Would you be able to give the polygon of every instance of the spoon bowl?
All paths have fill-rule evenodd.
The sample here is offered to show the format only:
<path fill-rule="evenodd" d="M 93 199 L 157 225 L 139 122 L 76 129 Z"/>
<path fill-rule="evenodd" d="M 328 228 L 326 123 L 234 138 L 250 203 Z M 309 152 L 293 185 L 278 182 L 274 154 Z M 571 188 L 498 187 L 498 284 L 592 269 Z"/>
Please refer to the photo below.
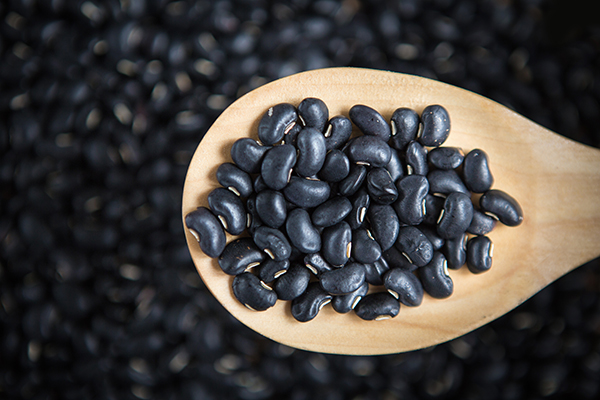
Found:
<path fill-rule="evenodd" d="M 278 301 L 275 306 L 263 312 L 251 311 L 236 300 L 231 289 L 232 277 L 223 273 L 216 260 L 204 255 L 193 235 L 186 228 L 186 238 L 193 261 L 206 286 L 228 311 L 241 322 L 268 338 L 295 348 L 325 353 L 363 355 L 391 354 L 419 349 L 448 341 L 480 327 L 513 309 L 559 277 L 600 255 L 600 151 L 555 134 L 491 100 L 463 89 L 425 78 L 391 72 L 354 68 L 330 68 L 296 74 L 265 85 L 243 96 L 226 109 L 204 136 L 192 159 L 185 182 L 182 206 L 183 217 L 200 206 L 207 206 L 207 195 L 219 186 L 215 174 L 219 164 L 231 162 L 230 147 L 238 138 L 246 137 L 257 138 L 257 128 L 261 117 L 272 105 L 285 102 L 297 105 L 306 97 L 321 98 L 329 108 L 330 116 L 346 115 L 354 104 L 364 104 L 376 109 L 389 121 L 394 110 L 400 107 L 411 107 L 420 114 L 427 105 L 442 104 L 451 116 L 451 133 L 444 146 L 461 147 L 466 153 L 475 148 L 483 149 L 488 155 L 495 180 L 493 188 L 505 191 L 518 200 L 523 209 L 524 222 L 516 228 L 500 224 L 488 235 L 495 245 L 491 271 L 474 276 L 465 267 L 449 273 L 454 282 L 454 292 L 448 299 L 438 300 L 426 295 L 420 307 L 401 307 L 398 317 L 381 321 L 364 321 L 353 313 L 338 314 L 329 306 L 324 307 L 314 320 L 302 324 L 291 316 L 290 302 Z"/>

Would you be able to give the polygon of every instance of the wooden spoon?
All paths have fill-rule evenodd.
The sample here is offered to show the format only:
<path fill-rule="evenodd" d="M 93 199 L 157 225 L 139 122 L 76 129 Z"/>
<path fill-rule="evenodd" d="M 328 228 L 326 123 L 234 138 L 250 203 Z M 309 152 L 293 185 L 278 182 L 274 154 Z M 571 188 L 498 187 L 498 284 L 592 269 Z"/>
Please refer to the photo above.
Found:
<path fill-rule="evenodd" d="M 321 98 L 329 108 L 330 116 L 345 115 L 354 104 L 364 104 L 377 109 L 388 121 L 396 107 L 411 107 L 419 113 L 429 104 L 441 104 L 448 110 L 451 120 L 451 133 L 444 145 L 462 147 L 466 152 L 477 147 L 487 152 L 495 182 L 493 187 L 507 192 L 519 201 L 524 211 L 524 221 L 518 228 L 500 225 L 489 235 L 495 246 L 491 271 L 478 275 L 471 274 L 466 267 L 449 273 L 454 282 L 454 293 L 448 299 L 438 300 L 426 295 L 421 306 L 413 308 L 402 306 L 398 317 L 382 321 L 363 321 L 353 313 L 338 314 L 329 306 L 324 307 L 315 319 L 306 323 L 297 322 L 291 315 L 290 302 L 280 301 L 272 308 L 263 312 L 251 311 L 234 298 L 231 287 L 232 278 L 221 271 L 216 260 L 205 256 L 192 234 L 186 229 L 188 246 L 197 270 L 208 288 L 229 312 L 243 323 L 266 337 L 295 348 L 327 353 L 365 355 L 387 354 L 415 350 L 448 341 L 484 325 L 513 309 L 559 277 L 600 255 L 600 151 L 562 137 L 526 119 L 507 108 L 474 93 L 429 79 L 397 73 L 355 68 L 332 68 L 299 73 L 265 85 L 245 95 L 228 107 L 204 136 L 193 157 L 185 182 L 182 210 L 183 216 L 200 206 L 207 206 L 207 195 L 219 185 L 214 174 L 221 163 L 231 162 L 230 147 L 240 137 L 257 138 L 257 123 L 269 107 L 285 101 L 297 105 L 306 97 Z"/>

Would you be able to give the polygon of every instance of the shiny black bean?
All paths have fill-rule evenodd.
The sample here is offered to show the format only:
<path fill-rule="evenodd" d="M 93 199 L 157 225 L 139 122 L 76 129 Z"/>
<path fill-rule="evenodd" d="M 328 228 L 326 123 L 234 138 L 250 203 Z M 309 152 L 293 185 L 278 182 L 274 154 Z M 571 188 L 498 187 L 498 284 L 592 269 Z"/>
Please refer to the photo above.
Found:
<path fill-rule="evenodd" d="M 323 257 L 320 253 L 312 253 L 314 254 L 309 254 L 305 256 L 303 260 L 305 265 L 315 276 L 319 277 L 323 273 L 332 270 L 333 268 Z"/>
<path fill-rule="evenodd" d="M 261 283 L 260 279 L 251 273 L 243 273 L 234 277 L 232 285 L 233 292 L 238 301 L 254 311 L 263 311 L 273 306 L 277 300 L 277 296 L 275 292 L 267 286 Z"/>
<path fill-rule="evenodd" d="M 462 236 L 470 225 L 473 217 L 473 205 L 470 197 L 462 193 L 455 192 L 449 194 L 444 202 L 444 206 L 437 224 L 437 231 L 440 236 L 445 239 L 450 239 Z"/>
<path fill-rule="evenodd" d="M 398 197 L 398 192 L 393 180 L 388 171 L 384 168 L 373 168 L 367 173 L 366 182 L 368 192 L 374 202 L 380 204 L 392 204 Z"/>
<path fill-rule="evenodd" d="M 477 274 L 488 271 L 492 267 L 493 248 L 493 244 L 487 236 L 476 236 L 468 240 L 467 245 L 467 266 L 470 272 Z"/>
<path fill-rule="evenodd" d="M 263 146 L 253 139 L 247 138 L 243 138 L 236 141 L 231 148 L 231 156 L 234 163 L 242 170 L 249 173 L 260 173 L 262 160 L 266 153 L 272 147 L 268 146 Z"/>
<path fill-rule="evenodd" d="M 340 150 L 335 149 L 328 152 L 322 167 L 318 174 L 319 179 L 329 182 L 338 182 L 347 177 L 350 171 L 350 162 L 347 156 Z"/>
<path fill-rule="evenodd" d="M 383 284 L 390 294 L 391 294 L 403 304 L 412 307 L 419 306 L 422 302 L 424 292 L 422 284 L 417 276 L 411 272 L 396 268 L 388 271 L 383 278 Z"/>
<path fill-rule="evenodd" d="M 347 294 L 333 296 L 333 299 L 331 303 L 335 311 L 339 313 L 346 313 L 354 309 L 358 303 L 368 292 L 369 286 L 367 282 L 364 282 L 359 288 L 352 292 Z"/>
<path fill-rule="evenodd" d="M 256 195 L 256 200 L 255 204 L 256 210 L 262 222 L 266 225 L 273 228 L 279 228 L 285 223 L 287 216 L 287 203 L 284 196 L 281 192 L 267 189 L 262 191 Z"/>
<path fill-rule="evenodd" d="M 287 130 L 291 129 L 296 122 L 298 115 L 296 109 L 293 105 L 286 103 L 281 103 L 269 108 L 259 123 L 258 130 L 258 136 L 260 141 L 265 145 L 272 145 L 282 140 Z"/>
<path fill-rule="evenodd" d="M 292 301 L 291 312 L 293 317 L 300 322 L 306 322 L 315 318 L 320 310 L 332 300 L 332 296 L 321 288 L 318 282 L 311 282 L 308 286 L 306 291 L 301 295 L 293 300 Z"/>
<path fill-rule="evenodd" d="M 473 209 L 473 218 L 471 223 L 466 232 L 473 234 L 478 235 L 484 235 L 490 232 L 494 229 L 497 222 L 494 218 L 491 217 L 476 209 Z"/>
<path fill-rule="evenodd" d="M 458 168 L 463 162 L 464 158 L 464 154 L 460 148 L 452 147 L 439 147 L 431 150 L 428 154 L 428 159 L 430 163 L 434 166 L 439 169 L 445 170 L 449 170 Z"/>
<path fill-rule="evenodd" d="M 373 204 L 368 209 L 367 214 L 370 225 L 370 230 L 373 236 L 380 246 L 383 251 L 387 250 L 393 246 L 397 239 L 400 227 L 400 222 L 396 213 L 391 205 L 383 205 Z"/>
<path fill-rule="evenodd" d="M 366 214 L 370 206 L 370 197 L 366 189 L 367 188 L 362 187 L 351 197 L 352 209 L 346 220 L 349 224 L 352 229 L 357 229 L 362 226 L 365 220 Z"/>
<path fill-rule="evenodd" d="M 470 193 L 457 173 L 453 170 L 432 170 L 427 176 L 429 183 L 429 192 L 432 194 L 448 194 L 454 192 L 459 192 L 470 196 Z"/>
<path fill-rule="evenodd" d="M 406 149 L 405 157 L 405 161 L 408 175 L 421 175 L 426 176 L 429 170 L 427 159 L 427 150 L 420 143 L 416 141 L 411 141 L 408 145 Z"/>
<path fill-rule="evenodd" d="M 298 150 L 297 160 L 295 166 L 295 172 L 299 175 L 305 177 L 310 177 L 318 173 L 321 169 L 325 160 L 326 154 L 325 138 L 320 130 L 306 127 L 300 132 L 297 138 L 296 147 Z"/>
<path fill-rule="evenodd" d="M 497 218 L 502 223 L 508 226 L 516 226 L 522 223 L 523 219 L 523 212 L 518 202 L 513 197 L 502 191 L 493 189 L 488 191 L 481 196 L 479 202 L 481 210 L 488 215 Z"/>
<path fill-rule="evenodd" d="M 391 149 L 391 155 L 389 163 L 384 167 L 389 173 L 391 177 L 394 182 L 403 177 L 404 173 L 404 166 L 402 162 L 398 151 L 394 149 Z"/>
<path fill-rule="evenodd" d="M 433 147 L 437 147 L 444 143 L 448 137 L 450 132 L 450 118 L 446 109 L 439 105 L 430 105 L 424 109 L 421 115 L 421 120 L 423 125 L 422 129 L 422 133 L 419 140 L 424 146 Z"/>
<path fill-rule="evenodd" d="M 447 260 L 448 268 L 456 270 L 459 269 L 466 263 L 467 255 L 466 243 L 468 238 L 466 234 L 454 239 L 447 239 L 442 250 Z"/>
<path fill-rule="evenodd" d="M 221 222 L 226 231 L 234 235 L 238 235 L 245 230 L 247 222 L 247 214 L 242 200 L 232 192 L 223 188 L 216 188 L 208 195 L 208 203 L 211 210 L 218 218 Z"/>
<path fill-rule="evenodd" d="M 370 284 L 378 286 L 383 284 L 382 276 L 390 269 L 388 264 L 386 260 L 382 257 L 373 263 L 365 264 L 365 274 L 366 281 Z"/>
<path fill-rule="evenodd" d="M 420 120 L 418 114 L 413 110 L 409 108 L 400 108 L 395 110 L 391 118 L 392 138 L 391 136 L 390 145 L 397 150 L 404 150 L 407 145 L 412 141 L 416 140 L 420 124 Z"/>
<path fill-rule="evenodd" d="M 352 232 L 352 257 L 357 261 L 361 263 L 372 263 L 381 257 L 382 252 L 381 247 L 377 242 L 371 233 L 371 232 L 364 228 L 360 228 Z"/>
<path fill-rule="evenodd" d="M 347 142 L 351 135 L 352 131 L 352 123 L 347 117 L 343 116 L 337 116 L 332 118 L 329 122 L 328 126 L 324 134 L 326 142 L 326 147 L 327 151 L 340 148 Z"/>
<path fill-rule="evenodd" d="M 466 155 L 463 164 L 463 168 L 462 172 L 465 185 L 471 191 L 477 193 L 483 193 L 491 189 L 494 179 L 490 171 L 488 158 L 486 153 L 482 150 L 478 149 L 474 149 Z"/>
<path fill-rule="evenodd" d="M 265 260 L 265 254 L 256 246 L 251 238 L 242 238 L 229 242 L 218 259 L 219 265 L 224 272 L 230 275 L 238 275 L 245 271 L 255 267 Z"/>
<path fill-rule="evenodd" d="M 365 166 L 353 164 L 350 168 L 350 171 L 347 177 L 342 180 L 339 184 L 338 189 L 339 194 L 343 196 L 350 196 L 357 192 L 362 185 L 366 177 L 367 173 L 367 169 Z"/>
<path fill-rule="evenodd" d="M 418 267 L 410 262 L 407 257 L 403 254 L 394 246 L 385 251 L 382 255 L 382 259 L 384 259 L 387 263 L 390 268 L 398 268 L 409 271 L 415 271 Z"/>
<path fill-rule="evenodd" d="M 345 265 L 349 258 L 351 253 L 352 241 L 352 232 L 350 226 L 345 222 L 343 221 L 333 226 L 325 228 L 322 233 L 322 249 L 321 253 L 325 260 L 334 266 L 338 266 Z"/>
<path fill-rule="evenodd" d="M 435 252 L 430 263 L 418 269 L 418 274 L 424 289 L 431 297 L 440 299 L 449 297 L 453 292 L 453 282 L 447 271 L 447 263 L 443 254 L 439 252 Z"/>
<path fill-rule="evenodd" d="M 430 225 L 436 225 L 438 220 L 445 201 L 445 197 L 435 196 L 431 194 L 427 194 L 425 198 L 425 214 L 423 222 Z"/>
<path fill-rule="evenodd" d="M 291 145 L 296 146 L 298 134 L 302 131 L 303 127 L 301 123 L 298 120 L 286 133 L 282 142 L 282 144 L 287 144 Z"/>
<path fill-rule="evenodd" d="M 343 267 L 335 269 L 321 274 L 319 280 L 322 289 L 333 295 L 348 294 L 358 289 L 365 281 L 366 275 L 364 265 L 357 263 L 349 263 Z"/>
<path fill-rule="evenodd" d="M 270 188 L 276 190 L 282 190 L 289 182 L 292 170 L 296 162 L 296 149 L 293 145 L 285 145 L 275 146 L 266 153 L 261 165 L 260 172 L 265 184 Z"/>
<path fill-rule="evenodd" d="M 257 176 L 254 180 L 253 184 L 254 190 L 255 193 L 259 193 L 263 191 L 264 190 L 268 189 L 268 187 L 265 183 L 261 175 L 257 175 Z"/>
<path fill-rule="evenodd" d="M 433 247 L 425 235 L 417 228 L 413 226 L 406 226 L 400 228 L 398 239 L 395 244 L 395 247 L 406 256 L 411 263 L 419 267 L 423 266 L 430 262 L 433 255 Z"/>
<path fill-rule="evenodd" d="M 292 250 L 289 242 L 285 235 L 279 230 L 265 226 L 260 226 L 255 231 L 253 238 L 256 245 L 273 259 L 279 261 L 289 258 Z"/>
<path fill-rule="evenodd" d="M 306 98 L 298 105 L 298 115 L 305 127 L 311 127 L 316 129 L 321 133 L 323 132 L 329 117 L 329 112 L 325 103 L 321 100 L 317 98 Z"/>
<path fill-rule="evenodd" d="M 348 156 L 352 162 L 363 165 L 368 165 L 374 167 L 384 167 L 388 164 L 391 157 L 391 150 L 387 143 L 375 136 L 359 136 L 351 143 L 348 149 Z"/>
<path fill-rule="evenodd" d="M 204 207 L 199 208 L 187 214 L 185 218 L 185 223 L 187 227 L 199 243 L 201 250 L 207 255 L 214 258 L 219 256 L 222 252 L 226 245 L 226 237 L 223 227 L 215 215 L 208 209 Z"/>
<path fill-rule="evenodd" d="M 286 222 L 286 231 L 291 242 L 301 253 L 317 253 L 321 248 L 321 239 L 320 232 L 313 226 L 310 215 L 305 209 L 297 208 L 290 212 Z"/>
<path fill-rule="evenodd" d="M 365 135 L 374 136 L 386 142 L 390 139 L 391 133 L 390 127 L 384 117 L 374 109 L 364 105 L 354 105 L 349 112 L 349 116 L 352 121 L 361 131 Z"/>
<path fill-rule="evenodd" d="M 398 315 L 400 308 L 400 303 L 389 292 L 378 292 L 376 293 L 368 294 L 361 299 L 354 309 L 356 315 L 365 320 L 383 320 L 392 318 Z"/>
<path fill-rule="evenodd" d="M 231 163 L 224 163 L 219 166 L 216 175 L 217 181 L 224 187 L 230 190 L 240 197 L 249 197 L 253 190 L 253 183 L 249 174 L 237 167 Z"/>
<path fill-rule="evenodd" d="M 418 227 L 421 231 L 428 239 L 432 244 L 434 251 L 440 250 L 445 244 L 445 240 L 438 235 L 436 227 L 432 225 L 422 225 Z"/>
<path fill-rule="evenodd" d="M 247 221 L 247 229 L 250 234 L 253 235 L 257 228 L 263 225 L 263 223 L 257 211 L 256 206 L 256 194 L 253 194 L 248 198 L 246 202 L 247 216 L 248 220 Z"/>
<path fill-rule="evenodd" d="M 267 259 L 255 268 L 261 281 L 268 283 L 272 282 L 278 278 L 282 275 L 286 273 L 290 265 L 290 261 L 286 259 L 287 260 L 276 261 L 272 259 Z"/>
<path fill-rule="evenodd" d="M 396 182 L 396 186 L 399 194 L 398 199 L 393 205 L 400 221 L 408 225 L 417 225 L 423 222 L 426 210 L 426 202 L 425 200 L 429 190 L 429 184 L 427 179 L 421 175 L 408 175 Z"/>
<path fill-rule="evenodd" d="M 292 177 L 288 185 L 283 190 L 284 195 L 288 201 L 300 207 L 307 208 L 311 208 L 316 207 L 325 202 L 329 198 L 330 192 L 330 187 L 327 182 L 316 180 L 312 180 L 296 177 Z"/>
<path fill-rule="evenodd" d="M 310 271 L 300 264 L 294 264 L 289 267 L 286 273 L 280 276 L 276 281 L 274 285 L 274 289 L 277 294 L 277 297 L 281 300 L 292 300 L 303 294 L 306 290 L 309 284 L 311 276 Z"/>
<path fill-rule="evenodd" d="M 320 227 L 327 227 L 332 226 L 342 221 L 352 210 L 352 203 L 348 198 L 341 196 L 335 196 L 319 206 L 312 212 L 312 221 L 315 226 Z"/>

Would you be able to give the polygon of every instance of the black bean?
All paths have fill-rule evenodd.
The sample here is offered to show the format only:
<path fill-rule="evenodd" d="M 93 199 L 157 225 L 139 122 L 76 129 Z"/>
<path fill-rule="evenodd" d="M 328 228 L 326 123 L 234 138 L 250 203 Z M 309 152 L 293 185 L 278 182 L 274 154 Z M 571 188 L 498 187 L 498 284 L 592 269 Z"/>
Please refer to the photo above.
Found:
<path fill-rule="evenodd" d="M 306 322 L 315 318 L 320 310 L 332 300 L 332 296 L 321 288 L 318 282 L 313 282 L 308 285 L 307 290 L 301 295 L 292 301 L 291 311 L 294 318 L 301 322 Z"/>
<path fill-rule="evenodd" d="M 476 236 L 468 240 L 467 245 L 467 266 L 470 272 L 477 274 L 488 271 L 492 267 L 493 248 L 493 244 L 487 236 Z"/>
<path fill-rule="evenodd" d="M 420 143 L 416 141 L 411 141 L 408 145 L 406 149 L 405 157 L 405 161 L 408 175 L 420 175 L 427 176 L 429 169 L 427 161 L 427 150 Z"/>
<path fill-rule="evenodd" d="M 466 234 L 454 239 L 447 239 L 442 250 L 447 260 L 448 268 L 456 270 L 459 269 L 466 263 L 467 255 L 466 243 L 468 238 Z"/>
<path fill-rule="evenodd" d="M 465 185 L 471 191 L 477 193 L 483 193 L 491 189 L 494 180 L 490 170 L 487 154 L 482 150 L 478 149 L 474 149 L 467 154 L 464 159 L 462 172 Z"/>
<path fill-rule="evenodd" d="M 442 238 L 438 235 L 436 227 L 431 225 L 422 225 L 418 227 L 421 231 L 428 239 L 432 244 L 433 248 L 435 251 L 439 250 L 443 247 L 445 243 L 445 239 Z"/>
<path fill-rule="evenodd" d="M 419 140 L 424 146 L 437 147 L 444 143 L 448 137 L 450 132 L 450 118 L 446 109 L 439 105 L 431 105 L 426 107 L 421 115 L 421 120 L 423 124 L 422 133 Z"/>
<path fill-rule="evenodd" d="M 234 295 L 242 304 L 251 309 L 257 311 L 263 311 L 275 305 L 277 298 L 277 296 L 275 292 L 267 286 L 261 283 L 260 279 L 251 273 L 243 273 L 234 277 L 232 285 Z"/>
<path fill-rule="evenodd" d="M 372 200 L 376 203 L 381 204 L 392 204 L 398 197 L 398 192 L 394 183 L 394 182 L 389 173 L 385 168 L 372 168 L 367 174 L 366 180 L 367 188 Z"/>
<path fill-rule="evenodd" d="M 393 205 L 400 221 L 408 225 L 417 225 L 423 222 L 426 210 L 426 199 L 429 189 L 428 179 L 421 175 L 408 175 L 396 182 L 396 186 L 399 194 L 398 200 Z"/>
<path fill-rule="evenodd" d="M 347 219 L 346 220 L 349 224 L 352 229 L 357 229 L 362 226 L 365 220 L 366 214 L 370 206 L 370 197 L 366 189 L 367 188 L 362 187 L 351 197 L 352 209 Z"/>
<path fill-rule="evenodd" d="M 329 122 L 327 129 L 324 134 L 326 142 L 326 147 L 327 151 L 335 149 L 339 149 L 340 147 L 344 146 L 350 137 L 352 132 L 352 123 L 347 117 L 343 116 L 337 116 L 332 118 Z"/>
<path fill-rule="evenodd" d="M 330 187 L 325 181 L 313 180 L 296 177 L 292 177 L 289 184 L 283 190 L 284 195 L 288 201 L 300 207 L 307 208 L 311 208 L 316 207 L 328 200 L 330 193 Z"/>
<path fill-rule="evenodd" d="M 289 241 L 282 232 L 276 229 L 264 226 L 260 226 L 255 231 L 253 238 L 256 245 L 273 259 L 279 261 L 289 258 L 292 250 Z"/>
<path fill-rule="evenodd" d="M 453 292 L 453 282 L 447 271 L 447 262 L 443 254 L 439 252 L 435 252 L 430 263 L 418 269 L 418 274 L 426 294 L 427 293 L 432 297 L 440 299 L 449 297 Z"/>
<path fill-rule="evenodd" d="M 306 127 L 298 135 L 296 145 L 298 152 L 297 160 L 295 166 L 295 172 L 299 175 L 305 177 L 310 177 L 317 174 L 321 169 L 325 160 L 326 154 L 325 138 L 320 130 Z"/>
<path fill-rule="evenodd" d="M 247 221 L 247 214 L 242 200 L 232 192 L 223 188 L 216 188 L 208 195 L 208 203 L 211 210 L 218 218 L 221 222 L 226 231 L 234 235 L 239 235 L 246 229 Z"/>
<path fill-rule="evenodd" d="M 325 228 L 322 233 L 322 249 L 321 253 L 327 262 L 335 266 L 345 265 L 349 258 L 351 253 L 352 241 L 352 232 L 349 225 L 343 221 L 333 226 Z"/>
<path fill-rule="evenodd" d="M 317 176 L 322 180 L 329 182 L 338 182 L 347 177 L 350 171 L 350 162 L 348 158 L 341 150 L 333 149 L 327 153 L 322 167 Z"/>
<path fill-rule="evenodd" d="M 224 163 L 219 166 L 216 175 L 217 181 L 224 187 L 230 190 L 240 197 L 248 197 L 252 193 L 253 187 L 253 183 L 248 173 L 240 169 L 231 163 Z"/>
<path fill-rule="evenodd" d="M 315 226 L 320 227 L 327 227 L 332 226 L 342 221 L 352 210 L 352 203 L 348 198 L 340 196 L 335 196 L 319 206 L 312 212 L 312 221 Z"/>
<path fill-rule="evenodd" d="M 409 108 L 398 108 L 393 114 L 391 118 L 392 136 L 389 144 L 394 148 L 401 151 L 412 141 L 416 140 L 420 125 L 420 120 L 418 114 L 413 110 Z"/>
<path fill-rule="evenodd" d="M 523 212 L 518 202 L 512 197 L 503 191 L 492 189 L 482 195 L 479 200 L 481 210 L 488 215 L 497 218 L 502 223 L 508 226 L 517 226 L 523 222 Z"/>
<path fill-rule="evenodd" d="M 359 288 L 352 292 L 347 294 L 341 295 L 334 295 L 331 304 L 335 311 L 339 313 L 346 313 L 354 309 L 358 303 L 368 292 L 369 286 L 367 282 L 364 282 Z"/>
<path fill-rule="evenodd" d="M 286 259 L 287 260 L 276 261 L 272 259 L 267 259 L 255 268 L 261 281 L 268 283 L 272 282 L 278 278 L 282 275 L 286 273 L 290 265 L 290 261 Z"/>
<path fill-rule="evenodd" d="M 427 176 L 429 183 L 429 192 L 432 194 L 448 194 L 454 192 L 459 192 L 470 196 L 470 193 L 457 173 L 453 170 L 432 170 Z"/>
<path fill-rule="evenodd" d="M 222 252 L 226 245 L 226 237 L 223 227 L 217 218 L 210 210 L 204 207 L 199 208 L 187 214 L 185 218 L 185 223 L 187 227 L 199 243 L 201 250 L 207 255 L 214 258 L 219 256 Z"/>
<path fill-rule="evenodd" d="M 423 223 L 431 225 L 436 225 L 438 220 L 445 201 L 445 197 L 435 196 L 431 194 L 427 194 L 425 198 L 425 215 L 423 221 Z"/>
<path fill-rule="evenodd" d="M 382 276 L 390 269 L 388 264 L 386 260 L 382 257 L 374 262 L 369 264 L 365 264 L 365 278 L 368 283 L 374 285 L 378 286 L 383 284 Z"/>
<path fill-rule="evenodd" d="M 254 192 L 257 193 L 259 193 L 263 191 L 264 190 L 268 189 L 268 187 L 265 183 L 264 180 L 261 175 L 257 175 L 253 183 Z"/>
<path fill-rule="evenodd" d="M 255 267 L 265 260 L 265 254 L 256 246 L 251 238 L 242 238 L 229 242 L 219 257 L 218 260 L 219 265 L 224 272 L 230 275 L 238 275 L 245 271 Z"/>
<path fill-rule="evenodd" d="M 352 257 L 357 261 L 361 263 L 372 263 L 381 257 L 382 251 L 380 246 L 374 238 L 370 231 L 364 228 L 360 228 L 352 232 Z"/>
<path fill-rule="evenodd" d="M 274 228 L 279 228 L 285 223 L 287 216 L 287 207 L 285 198 L 281 192 L 267 189 L 262 191 L 256 195 L 256 200 L 255 204 L 256 210 L 262 222 L 268 226 Z"/>
<path fill-rule="evenodd" d="M 352 121 L 361 131 L 365 135 L 374 136 L 386 142 L 390 139 L 391 133 L 390 127 L 384 117 L 374 109 L 364 105 L 354 105 L 349 112 L 349 116 Z"/>
<path fill-rule="evenodd" d="M 410 262 L 407 257 L 403 254 L 394 246 L 385 251 L 382 255 L 382 259 L 384 259 L 387 263 L 390 268 L 399 268 L 404 270 L 413 271 L 417 269 L 418 267 Z"/>
<path fill-rule="evenodd" d="M 398 239 L 395 244 L 395 247 L 406 256 L 411 263 L 419 267 L 423 266 L 430 262 L 433 255 L 433 248 L 431 243 L 423 233 L 417 228 L 413 226 L 406 226 L 400 228 Z"/>
<path fill-rule="evenodd" d="M 298 134 L 302 131 L 303 127 L 301 123 L 298 120 L 285 134 L 282 144 L 287 144 L 291 145 L 296 146 Z"/>
<path fill-rule="evenodd" d="M 319 283 L 322 289 L 333 295 L 348 294 L 358 289 L 365 281 L 365 266 L 359 263 L 349 263 L 341 268 L 334 269 L 330 271 L 322 273 L 320 276 Z"/>
<path fill-rule="evenodd" d="M 239 168 L 248 173 L 260 173 L 262 160 L 266 153 L 272 147 L 268 146 L 263 146 L 254 140 L 249 138 L 243 138 L 236 141 L 231 148 L 231 156 L 233 161 Z"/>
<path fill-rule="evenodd" d="M 387 250 L 393 246 L 397 239 L 400 227 L 400 222 L 397 215 L 392 206 L 373 204 L 368 209 L 367 214 L 370 225 L 370 230 L 373 236 L 380 246 L 383 251 Z"/>
<path fill-rule="evenodd" d="M 359 136 L 351 143 L 348 149 L 348 155 L 351 161 L 363 165 L 368 165 L 374 167 L 384 167 L 388 164 L 391 157 L 391 150 L 387 143 L 380 139 L 374 136 Z"/>
<path fill-rule="evenodd" d="M 306 98 L 298 105 L 298 114 L 304 126 L 314 128 L 318 130 L 321 134 L 323 132 L 329 117 L 329 112 L 327 106 L 323 101 L 317 98 Z"/>
<path fill-rule="evenodd" d="M 286 231 L 291 242 L 300 252 L 309 254 L 318 252 L 321 248 L 321 239 L 320 232 L 313 226 L 310 215 L 307 211 L 301 208 L 297 208 L 290 212 L 286 222 Z"/>
<path fill-rule="evenodd" d="M 303 261 L 305 265 L 315 276 L 319 277 L 323 273 L 332 270 L 333 268 L 323 257 L 320 253 L 312 253 L 314 254 L 309 254 L 304 257 Z"/>
<path fill-rule="evenodd" d="M 465 157 L 461 149 L 454 147 L 439 147 L 431 150 L 428 154 L 428 159 L 430 163 L 434 166 L 439 169 L 446 170 L 456 169 L 462 164 Z"/>
<path fill-rule="evenodd" d="M 260 141 L 265 145 L 272 145 L 281 141 L 284 137 L 286 131 L 292 128 L 293 124 L 296 122 L 298 115 L 296 109 L 293 105 L 286 103 L 281 103 L 269 108 L 260 121 L 258 128 L 258 136 Z"/>
<path fill-rule="evenodd" d="M 470 197 L 462 193 L 455 192 L 449 194 L 444 202 L 444 206 L 437 224 L 437 231 L 440 236 L 445 239 L 450 239 L 462 236 L 470 225 L 473 217 L 473 205 Z"/>
<path fill-rule="evenodd" d="M 362 185 L 366 177 L 367 173 L 367 169 L 365 166 L 354 164 L 350 166 L 350 171 L 347 177 L 342 180 L 339 184 L 338 189 L 339 194 L 343 196 L 350 196 L 357 192 Z"/>
<path fill-rule="evenodd" d="M 495 226 L 497 221 L 493 218 L 474 208 L 473 213 L 473 218 L 471 223 L 466 232 L 476 235 L 484 235 L 492 231 Z"/>
<path fill-rule="evenodd" d="M 356 315 L 365 320 L 383 320 L 392 318 L 398 315 L 400 308 L 400 304 L 389 292 L 378 292 L 376 293 L 368 294 L 361 299 L 354 309 Z"/>
<path fill-rule="evenodd" d="M 422 303 L 424 292 L 422 284 L 417 276 L 411 272 L 401 269 L 396 268 L 388 271 L 383 278 L 383 283 L 388 292 L 394 296 L 402 304 L 413 307 L 418 306 Z"/>
<path fill-rule="evenodd" d="M 389 163 L 384 167 L 389 173 L 391 177 L 394 182 L 403 177 L 404 173 L 404 166 L 402 162 L 398 151 L 394 149 L 391 149 L 391 155 Z"/>
<path fill-rule="evenodd" d="M 265 155 L 260 168 L 260 172 L 265 184 L 270 188 L 276 190 L 281 190 L 288 184 L 294 166 L 296 162 L 296 149 L 293 145 L 284 145 L 276 146 L 267 151 Z"/>
<path fill-rule="evenodd" d="M 274 289 L 277 294 L 277 297 L 281 300 L 292 300 L 303 294 L 306 290 L 310 281 L 310 271 L 300 264 L 294 264 L 289 267 L 286 273 L 277 279 L 274 285 Z"/>
<path fill-rule="evenodd" d="M 256 206 L 256 194 L 252 194 L 246 201 L 247 217 L 248 218 L 247 225 L 248 232 L 253 235 L 257 228 L 263 225 L 263 223 L 258 213 Z"/>

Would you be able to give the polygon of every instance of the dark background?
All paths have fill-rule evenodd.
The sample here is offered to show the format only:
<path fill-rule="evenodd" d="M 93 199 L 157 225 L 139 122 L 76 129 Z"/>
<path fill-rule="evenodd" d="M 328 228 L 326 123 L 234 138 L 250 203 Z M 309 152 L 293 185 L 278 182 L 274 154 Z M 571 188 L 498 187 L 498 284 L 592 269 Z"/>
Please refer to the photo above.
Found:
<path fill-rule="evenodd" d="M 600 146 L 600 30 L 590 1 L 497 0 L 361 1 L 271 1 L 13 0 L 0 4 L 0 398 L 63 399 L 380 399 L 449 398 L 523 399 L 560 398 L 595 399 L 600 397 L 600 267 L 597 259 L 557 281 L 511 313 L 463 337 L 435 347 L 405 354 L 371 357 L 332 356 L 294 350 L 265 339 L 234 320 L 206 290 L 192 265 L 184 239 L 180 213 L 182 187 L 190 157 L 207 129 L 224 108 L 242 94 L 269 81 L 303 70 L 333 66 L 356 66 L 399 71 L 438 79 L 488 96 L 556 132 L 592 146 Z"/>

